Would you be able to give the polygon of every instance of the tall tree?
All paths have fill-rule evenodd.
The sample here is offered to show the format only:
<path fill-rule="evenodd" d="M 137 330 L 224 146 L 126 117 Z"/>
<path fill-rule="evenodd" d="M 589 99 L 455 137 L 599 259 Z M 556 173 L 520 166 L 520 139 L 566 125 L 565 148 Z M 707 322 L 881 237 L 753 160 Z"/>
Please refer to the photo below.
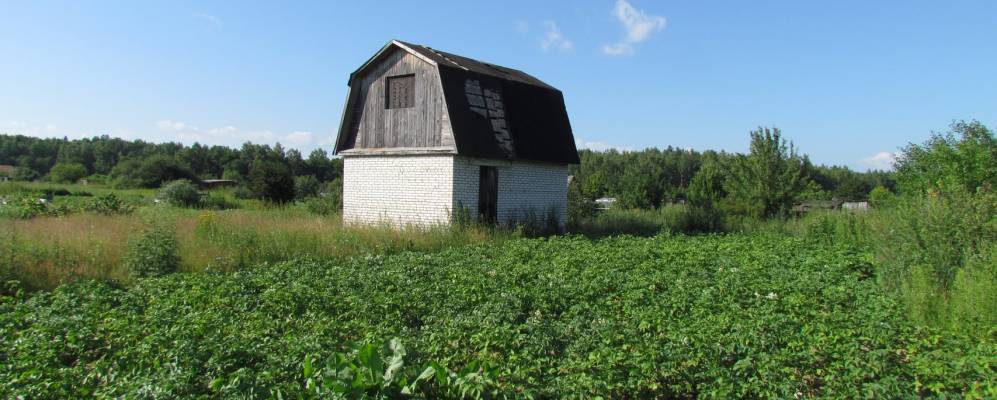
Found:
<path fill-rule="evenodd" d="M 798 155 L 793 145 L 782 138 L 781 131 L 777 128 L 760 128 L 750 133 L 751 141 L 749 154 L 736 156 L 733 160 L 734 164 L 730 171 L 727 187 L 731 197 L 741 205 L 747 213 L 761 217 L 769 217 L 779 215 L 788 211 L 807 184 L 807 180 L 804 172 L 806 159 Z"/>

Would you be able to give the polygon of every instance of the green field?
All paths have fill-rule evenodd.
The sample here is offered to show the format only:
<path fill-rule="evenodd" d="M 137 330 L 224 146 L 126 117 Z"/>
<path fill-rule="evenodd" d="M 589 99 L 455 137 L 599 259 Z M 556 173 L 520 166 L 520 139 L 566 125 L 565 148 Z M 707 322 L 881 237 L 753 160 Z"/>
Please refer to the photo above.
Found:
<path fill-rule="evenodd" d="M 897 303 L 884 295 L 872 277 L 869 257 L 849 246 L 816 245 L 797 239 L 766 235 L 689 237 L 664 235 L 650 238 L 621 237 L 594 241 L 580 237 L 511 240 L 503 243 L 466 246 L 433 253 L 411 252 L 327 261 L 298 260 L 260 266 L 230 274 L 198 273 L 143 280 L 126 290 L 102 283 L 75 283 L 29 297 L 6 297 L 0 307 L 1 396 L 39 398 L 96 397 L 303 397 L 339 390 L 394 397 L 404 389 L 429 397 L 461 397 L 461 393 L 491 397 L 720 397 L 884 397 L 950 394 L 993 398 L 995 346 L 912 326 Z M 397 337 L 407 352 L 390 380 L 384 381 L 385 365 L 370 360 L 371 351 Z M 422 371 L 437 363 L 444 373 L 413 383 Z"/>

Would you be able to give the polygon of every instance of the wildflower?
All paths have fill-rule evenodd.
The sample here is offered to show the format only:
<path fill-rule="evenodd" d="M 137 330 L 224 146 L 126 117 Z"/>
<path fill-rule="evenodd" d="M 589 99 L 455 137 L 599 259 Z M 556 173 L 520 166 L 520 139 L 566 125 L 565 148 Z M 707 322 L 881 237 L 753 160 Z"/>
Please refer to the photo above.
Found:
<path fill-rule="evenodd" d="M 766 296 L 767 299 L 772 300 L 776 300 L 778 299 L 778 295 L 776 293 L 772 292 L 771 292 L 766 295 Z"/>

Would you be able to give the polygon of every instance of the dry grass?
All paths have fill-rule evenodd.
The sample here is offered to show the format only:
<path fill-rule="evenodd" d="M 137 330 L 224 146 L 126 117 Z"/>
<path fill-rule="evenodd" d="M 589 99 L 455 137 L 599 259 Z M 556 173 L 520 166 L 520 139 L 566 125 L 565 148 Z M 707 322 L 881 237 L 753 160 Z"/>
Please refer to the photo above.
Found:
<path fill-rule="evenodd" d="M 497 236 L 488 230 L 407 229 L 397 230 L 385 227 L 356 228 L 343 226 L 338 216 L 328 217 L 315 215 L 295 209 L 203 211 L 150 207 L 128 216 L 106 216 L 79 214 L 62 217 L 44 217 L 27 220 L 0 220 L 0 272 L 6 270 L 29 289 L 48 289 L 70 280 L 81 278 L 92 278 L 129 284 L 132 280 L 122 262 L 130 240 L 151 225 L 164 223 L 175 227 L 181 261 L 181 272 L 198 272 L 206 270 L 233 271 L 263 262 L 275 262 L 304 257 L 327 259 L 370 253 L 390 253 L 408 250 L 431 251 L 446 247 L 492 240 Z"/>

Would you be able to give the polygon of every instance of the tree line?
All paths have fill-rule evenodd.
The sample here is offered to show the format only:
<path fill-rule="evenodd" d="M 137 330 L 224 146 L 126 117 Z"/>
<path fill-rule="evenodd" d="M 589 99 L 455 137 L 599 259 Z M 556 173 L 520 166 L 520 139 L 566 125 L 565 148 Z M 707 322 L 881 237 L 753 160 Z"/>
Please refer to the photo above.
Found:
<path fill-rule="evenodd" d="M 129 141 L 105 136 L 70 140 L 66 138 L 38 138 L 20 135 L 0 135 L 0 164 L 16 166 L 9 178 L 27 181 L 41 179 L 57 182 L 74 182 L 83 179 L 122 188 L 156 188 L 168 182 L 184 179 L 196 182 L 207 179 L 230 179 L 236 181 L 253 196 L 278 201 L 294 199 L 296 181 L 308 190 L 318 185 L 340 181 L 342 174 L 342 161 L 317 148 L 305 158 L 297 149 L 286 149 L 278 143 L 274 146 L 246 143 L 237 149 L 223 146 L 207 146 L 195 143 L 189 146 L 178 143 L 152 143 L 140 140 Z"/>
<path fill-rule="evenodd" d="M 751 150 L 746 154 L 711 151 L 701 152 L 671 147 L 663 149 L 651 148 L 640 151 L 621 152 L 616 150 L 602 151 L 583 150 L 579 152 L 581 163 L 572 167 L 573 179 L 569 191 L 576 205 L 581 201 L 586 202 L 602 197 L 616 197 L 619 206 L 625 208 L 652 209 L 675 203 L 690 204 L 712 209 L 722 209 L 733 213 L 768 217 L 786 213 L 797 202 L 804 200 L 867 200 L 875 187 L 894 192 L 896 184 L 892 173 L 884 171 L 857 172 L 843 166 L 814 165 L 806 155 L 801 155 L 793 145 L 783 137 L 780 129 L 763 127 L 749 133 Z"/>
<path fill-rule="evenodd" d="M 575 208 L 586 209 L 594 198 L 615 197 L 623 208 L 652 209 L 675 203 L 690 203 L 708 208 L 761 216 L 784 214 L 795 202 L 812 199 L 866 200 L 875 187 L 894 192 L 896 184 L 892 173 L 883 171 L 857 172 L 842 166 L 815 166 L 784 138 L 778 128 L 760 128 L 750 133 L 750 152 L 744 154 L 671 148 L 621 152 L 616 150 L 601 151 L 583 150 L 579 152 L 581 163 L 571 167 L 572 183 L 569 189 Z M 140 140 L 129 141 L 105 136 L 82 139 L 39 138 L 17 135 L 0 135 L 0 163 L 16 166 L 11 178 L 18 180 L 44 179 L 56 182 L 74 182 L 83 178 L 117 187 L 140 187 L 155 188 L 174 180 L 233 179 L 256 197 L 280 201 L 293 200 L 295 187 L 311 192 L 323 184 L 334 182 L 341 185 L 342 161 L 322 149 L 316 149 L 305 158 L 297 149 L 286 149 L 279 143 L 273 146 L 247 143 L 240 148 L 194 144 L 189 146 L 178 143 L 152 143 Z"/>

